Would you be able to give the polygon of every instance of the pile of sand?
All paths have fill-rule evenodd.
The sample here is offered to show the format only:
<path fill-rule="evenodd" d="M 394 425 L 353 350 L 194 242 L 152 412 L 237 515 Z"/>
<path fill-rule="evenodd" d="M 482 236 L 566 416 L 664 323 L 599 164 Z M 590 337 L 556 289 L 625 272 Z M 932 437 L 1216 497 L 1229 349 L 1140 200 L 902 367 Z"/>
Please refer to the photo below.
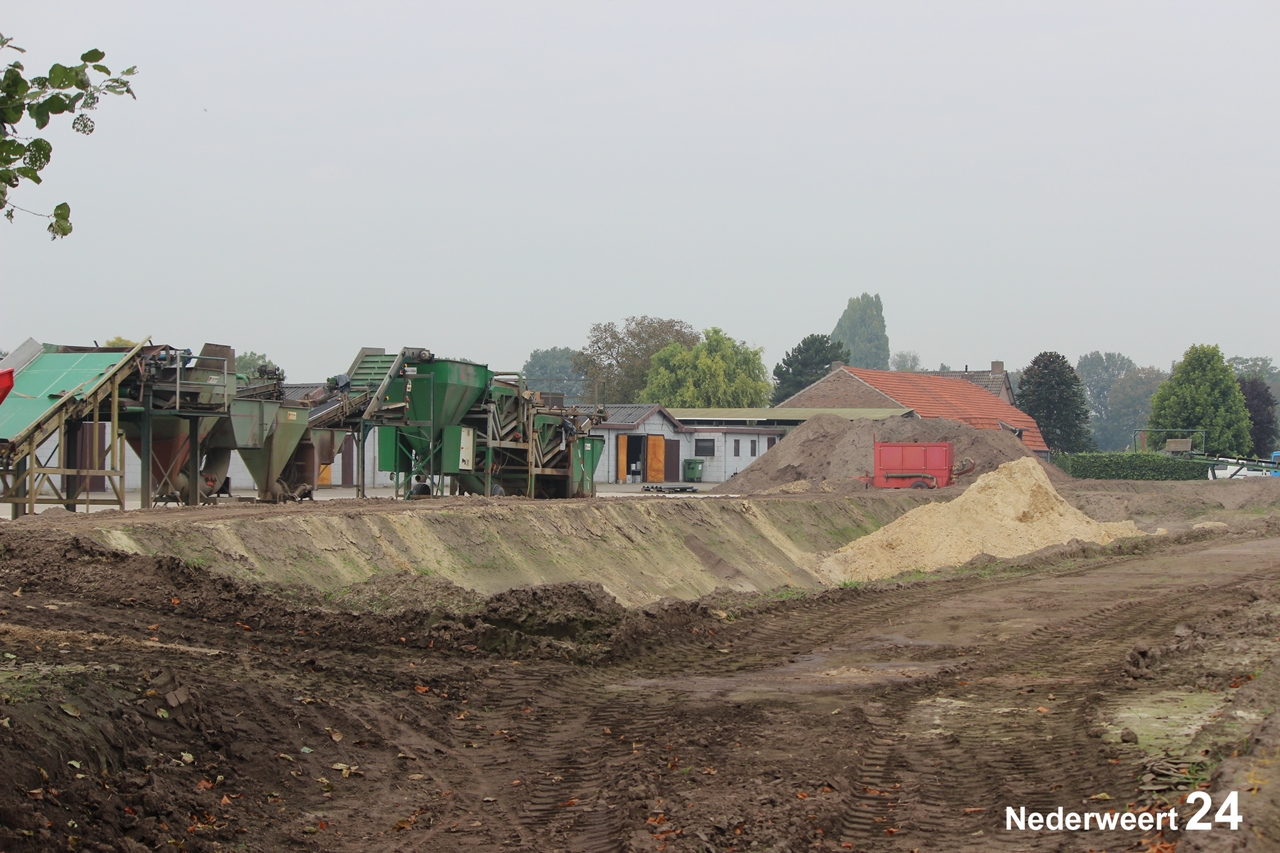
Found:
<path fill-rule="evenodd" d="M 876 441 L 953 442 L 956 462 L 969 458 L 976 462 L 976 469 L 963 480 L 964 484 L 1006 462 L 1034 456 L 1018 437 L 1005 430 L 976 429 L 966 424 L 944 419 L 895 418 L 851 421 L 840 416 L 823 414 L 806 421 L 734 478 L 712 490 L 721 493 L 762 494 L 841 489 L 863 489 L 863 484 L 850 478 L 871 474 L 873 466 L 873 446 Z M 1047 466 L 1049 479 L 1062 483 L 1071 480 L 1057 467 Z"/>
<path fill-rule="evenodd" d="M 1010 558 L 1074 540 L 1106 544 L 1118 538 L 1145 535 L 1130 521 L 1100 524 L 1074 508 L 1057 493 L 1037 460 L 1028 458 L 1000 465 L 995 471 L 983 475 L 961 495 L 948 503 L 932 503 L 916 508 L 890 524 L 843 547 L 821 564 L 818 572 L 828 583 L 889 577 L 907 570 L 930 570 L 962 564 L 981 554 Z"/>

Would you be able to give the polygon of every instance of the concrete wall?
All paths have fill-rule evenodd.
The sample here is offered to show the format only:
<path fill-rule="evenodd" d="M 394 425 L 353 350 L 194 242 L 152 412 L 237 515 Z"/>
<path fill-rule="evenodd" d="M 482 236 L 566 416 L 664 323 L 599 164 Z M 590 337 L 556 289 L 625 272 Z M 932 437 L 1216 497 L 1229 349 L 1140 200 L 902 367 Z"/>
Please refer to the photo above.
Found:
<path fill-rule="evenodd" d="M 699 439 L 715 441 L 715 456 L 704 457 L 703 482 L 721 482 L 744 469 L 766 451 L 768 435 L 731 428 L 701 428 L 696 431 L 679 432 L 667 419 L 654 416 L 634 430 L 595 430 L 592 434 L 606 437 L 606 448 L 594 478 L 597 483 L 617 482 L 618 461 L 617 456 L 617 435 L 661 435 L 666 439 L 674 439 L 680 441 L 680 461 L 695 457 L 695 442 Z M 735 440 L 739 442 L 739 456 L 733 453 Z M 751 441 L 756 441 L 756 451 L 754 457 L 751 452 Z"/>

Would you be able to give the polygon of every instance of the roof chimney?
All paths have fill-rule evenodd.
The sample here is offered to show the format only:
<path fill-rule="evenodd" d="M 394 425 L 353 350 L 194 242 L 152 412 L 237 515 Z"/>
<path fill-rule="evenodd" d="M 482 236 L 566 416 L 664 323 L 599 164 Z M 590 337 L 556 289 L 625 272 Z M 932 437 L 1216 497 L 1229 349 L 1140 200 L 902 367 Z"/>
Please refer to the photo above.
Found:
<path fill-rule="evenodd" d="M 1003 361 L 991 361 L 991 373 L 1004 373 L 1004 365 Z"/>
<path fill-rule="evenodd" d="M 834 372 L 834 371 L 842 369 L 845 367 L 845 363 L 841 361 L 833 361 L 830 365 L 830 370 Z"/>

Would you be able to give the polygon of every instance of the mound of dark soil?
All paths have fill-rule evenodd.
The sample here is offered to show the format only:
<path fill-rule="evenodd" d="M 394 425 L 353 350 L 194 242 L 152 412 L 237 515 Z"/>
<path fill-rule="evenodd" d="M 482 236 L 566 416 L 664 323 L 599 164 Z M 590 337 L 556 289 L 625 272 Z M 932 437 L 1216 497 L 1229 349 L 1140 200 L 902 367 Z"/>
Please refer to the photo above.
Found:
<path fill-rule="evenodd" d="M 852 478 L 872 474 L 874 442 L 879 441 L 906 442 L 931 442 L 950 441 L 955 445 L 955 460 L 973 459 L 976 469 L 961 481 L 962 486 L 1006 462 L 1034 455 L 1015 435 L 1003 430 L 980 430 L 959 422 L 942 419 L 890 418 L 881 420 L 850 420 L 834 415 L 820 415 L 805 422 L 737 476 L 713 490 L 720 493 L 758 493 L 774 491 L 805 491 L 804 483 L 812 490 L 840 491 L 864 486 Z M 1058 484 L 1071 479 L 1059 469 L 1045 465 L 1051 480 Z"/>
<path fill-rule="evenodd" d="M 597 582 L 574 582 L 517 588 L 491 596 L 480 616 L 484 622 L 506 630 L 519 631 L 527 635 L 579 641 L 600 634 L 602 638 L 607 637 L 607 631 L 621 621 L 627 610 Z"/>

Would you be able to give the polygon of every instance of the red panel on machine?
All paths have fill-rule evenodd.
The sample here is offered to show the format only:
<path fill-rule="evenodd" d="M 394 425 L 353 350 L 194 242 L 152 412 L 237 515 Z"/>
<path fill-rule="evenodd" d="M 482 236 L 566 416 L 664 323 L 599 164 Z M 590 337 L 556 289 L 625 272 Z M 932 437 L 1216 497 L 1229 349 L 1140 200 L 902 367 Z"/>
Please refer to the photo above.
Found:
<path fill-rule="evenodd" d="M 874 446 L 874 472 L 873 485 L 878 488 L 908 488 L 921 483 L 930 488 L 950 486 L 954 459 L 954 447 L 951 442 L 919 443 L 876 442 Z"/>
<path fill-rule="evenodd" d="M 0 402 L 2 402 L 14 386 L 14 369 L 5 369 L 0 372 Z"/>

